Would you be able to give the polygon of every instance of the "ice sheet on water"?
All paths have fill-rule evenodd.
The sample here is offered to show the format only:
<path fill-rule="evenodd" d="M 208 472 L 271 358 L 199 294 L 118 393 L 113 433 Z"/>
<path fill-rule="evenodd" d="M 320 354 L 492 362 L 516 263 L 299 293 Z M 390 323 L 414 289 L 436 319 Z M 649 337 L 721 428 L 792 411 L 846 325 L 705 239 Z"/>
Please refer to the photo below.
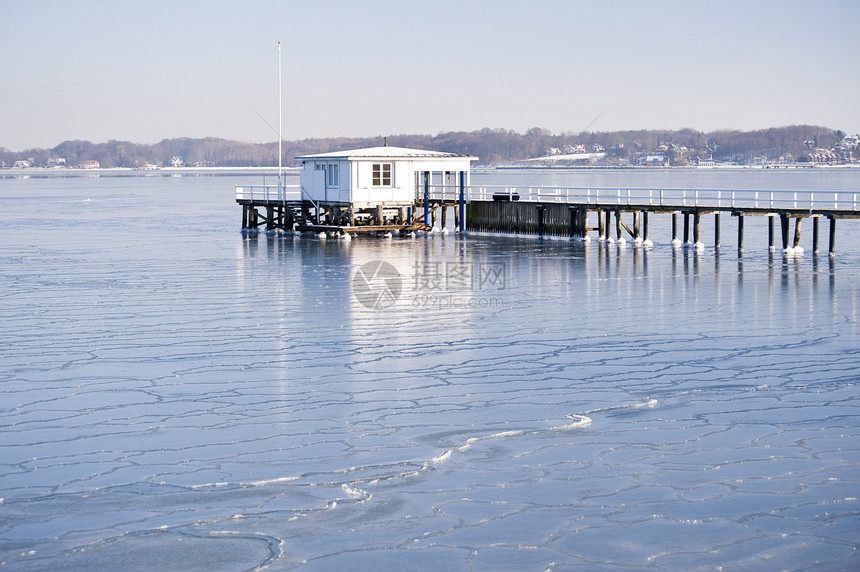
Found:
<path fill-rule="evenodd" d="M 92 182 L 93 205 L 105 198 L 135 215 L 112 228 L 109 242 L 91 231 L 107 215 L 65 202 L 61 229 L 33 219 L 33 233 L 0 222 L 0 257 L 10 287 L 0 292 L 5 339 L 0 345 L 0 490 L 3 526 L 0 562 L 55 564 L 68 556 L 74 567 L 97 567 L 119 553 L 150 552 L 193 570 L 192 554 L 205 567 L 256 566 L 272 560 L 272 569 L 324 569 L 357 562 L 382 568 L 418 562 L 463 570 L 506 561 L 537 569 L 573 567 L 769 567 L 773 561 L 851 568 L 860 468 L 857 253 L 849 250 L 834 258 L 767 253 L 766 232 L 749 222 L 745 253 L 671 248 L 660 216 L 651 221 L 653 248 L 612 248 L 588 242 L 433 233 L 388 240 L 357 237 L 350 243 L 264 232 L 238 235 L 232 196 L 213 202 L 211 180 L 184 180 L 151 189 L 166 200 L 175 226 L 155 233 L 164 215 L 137 181 Z M 384 311 L 366 309 L 352 295 L 351 274 L 367 260 L 385 260 L 399 268 L 402 296 Z M 476 283 L 448 293 L 497 302 L 496 307 L 421 306 L 417 295 L 455 284 L 451 277 L 494 268 L 505 281 Z M 179 220 L 180 196 L 206 206 L 208 215 L 191 227 Z M 12 220 L 24 220 L 39 192 L 0 203 Z"/>
<path fill-rule="evenodd" d="M 155 566 L 166 566 L 172 569 L 193 571 L 224 570 L 242 571 L 252 567 L 265 566 L 280 555 L 279 540 L 263 536 L 222 534 L 197 535 L 190 531 L 159 530 L 139 533 L 131 533 L 98 541 L 56 554 L 42 554 L 38 551 L 28 552 L 5 562 L 11 569 L 30 570 L 85 569 L 106 570 L 120 567 L 124 570 L 135 571 L 149 571 Z"/>

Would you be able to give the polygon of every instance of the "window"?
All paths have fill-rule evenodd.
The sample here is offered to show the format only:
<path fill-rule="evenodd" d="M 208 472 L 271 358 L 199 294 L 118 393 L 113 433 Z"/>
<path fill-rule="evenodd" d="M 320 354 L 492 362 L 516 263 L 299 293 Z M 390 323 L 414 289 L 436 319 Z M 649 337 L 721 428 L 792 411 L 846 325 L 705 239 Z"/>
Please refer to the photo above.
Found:
<path fill-rule="evenodd" d="M 372 165 L 372 186 L 391 186 L 392 182 L 391 178 L 392 166 L 390 163 L 377 163 Z"/>
<path fill-rule="evenodd" d="M 321 164 L 317 163 L 314 168 L 318 171 L 323 171 L 322 175 L 325 179 L 326 187 L 329 188 L 338 187 L 339 183 L 339 168 L 338 164 Z"/>

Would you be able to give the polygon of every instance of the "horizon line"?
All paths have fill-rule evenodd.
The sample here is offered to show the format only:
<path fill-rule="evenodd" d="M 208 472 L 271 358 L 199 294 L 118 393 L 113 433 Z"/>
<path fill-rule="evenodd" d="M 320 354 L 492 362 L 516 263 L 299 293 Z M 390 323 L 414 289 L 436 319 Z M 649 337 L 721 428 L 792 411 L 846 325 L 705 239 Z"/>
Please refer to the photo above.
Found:
<path fill-rule="evenodd" d="M 452 133 L 477 133 L 487 130 L 495 132 L 505 132 L 528 137 L 528 132 L 537 129 L 549 132 L 545 136 L 556 137 L 577 137 L 589 134 L 611 134 L 637 132 L 678 132 L 691 131 L 702 134 L 723 133 L 727 132 L 750 133 L 794 127 L 805 127 L 822 129 L 830 131 L 848 133 L 840 129 L 819 125 L 800 123 L 745 130 L 734 128 L 722 128 L 706 131 L 684 126 L 676 129 L 662 128 L 638 129 L 620 129 L 608 131 L 583 131 L 576 133 L 569 131 L 554 133 L 548 129 L 536 126 L 529 128 L 522 132 L 501 127 L 496 128 L 486 127 L 469 131 L 463 130 L 457 131 L 453 130 L 441 131 L 435 134 L 421 133 L 404 133 L 384 135 L 347 136 L 341 135 L 306 137 L 295 139 L 286 139 L 282 137 L 279 141 L 296 143 L 304 141 L 335 139 L 342 139 L 353 140 L 400 137 L 437 137 L 441 135 Z M 279 144 L 278 140 L 262 142 L 254 142 L 220 136 L 211 135 L 199 137 L 181 136 L 163 138 L 155 142 L 150 143 L 114 138 L 101 141 L 93 141 L 86 139 L 65 139 L 51 147 L 29 147 L 16 151 L 0 145 L 0 150 L 11 153 L 22 153 L 28 151 L 38 151 L 51 150 L 65 143 L 79 142 L 96 145 L 105 144 L 112 142 L 154 146 L 167 141 L 186 140 L 199 141 L 209 139 L 253 145 L 272 145 Z"/>

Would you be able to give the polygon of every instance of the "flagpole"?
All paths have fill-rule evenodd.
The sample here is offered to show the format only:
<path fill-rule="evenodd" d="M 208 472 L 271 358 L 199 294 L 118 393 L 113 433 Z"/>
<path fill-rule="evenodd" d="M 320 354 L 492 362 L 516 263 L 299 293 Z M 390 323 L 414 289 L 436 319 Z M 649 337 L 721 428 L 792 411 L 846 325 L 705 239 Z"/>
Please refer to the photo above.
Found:
<path fill-rule="evenodd" d="M 281 44 L 278 40 L 278 112 L 279 118 L 278 139 L 278 191 L 279 199 L 283 200 L 282 193 L 282 137 L 281 133 L 282 127 L 282 110 L 281 81 Z"/>

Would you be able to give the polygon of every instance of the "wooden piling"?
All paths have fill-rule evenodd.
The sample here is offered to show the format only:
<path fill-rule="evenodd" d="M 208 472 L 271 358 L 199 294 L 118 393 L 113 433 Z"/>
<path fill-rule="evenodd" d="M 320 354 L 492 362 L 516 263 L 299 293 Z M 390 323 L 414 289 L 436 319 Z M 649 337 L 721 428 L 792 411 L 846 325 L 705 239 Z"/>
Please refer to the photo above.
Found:
<path fill-rule="evenodd" d="M 580 206 L 577 210 L 577 222 L 579 229 L 579 237 L 584 239 L 588 234 L 588 226 L 587 222 L 588 216 L 588 209 L 584 206 Z"/>
<path fill-rule="evenodd" d="M 537 232 L 538 236 L 544 236 L 545 215 L 546 207 L 543 205 L 537 205 Z"/>
<path fill-rule="evenodd" d="M 813 219 L 813 245 L 812 249 L 814 254 L 818 254 L 819 250 L 819 217 L 815 216 Z"/>
<path fill-rule="evenodd" d="M 441 205 L 441 225 L 443 229 L 447 227 L 447 213 L 448 209 L 446 205 Z"/>
<path fill-rule="evenodd" d="M 636 210 L 633 214 L 634 218 L 633 223 L 633 235 L 634 241 L 641 241 L 640 230 L 640 211 Z"/>
<path fill-rule="evenodd" d="M 620 242 L 622 238 L 622 222 L 621 213 L 620 209 L 615 211 L 616 225 L 616 240 Z"/>
<path fill-rule="evenodd" d="M 568 206 L 569 230 L 568 237 L 572 238 L 576 237 L 576 224 L 577 212 L 576 208 L 572 206 Z"/>
<path fill-rule="evenodd" d="M 781 213 L 780 215 L 781 231 L 783 251 L 784 250 L 788 249 L 789 224 L 788 217 L 786 213 Z"/>
<path fill-rule="evenodd" d="M 598 237 L 601 241 L 606 238 L 604 222 L 603 216 L 603 212 L 602 208 L 597 210 L 598 226 Z"/>
<path fill-rule="evenodd" d="M 768 241 L 769 251 L 772 252 L 774 251 L 774 215 L 768 215 Z"/>
<path fill-rule="evenodd" d="M 580 206 L 577 210 L 577 221 L 579 229 L 579 236 L 584 239 L 588 236 L 588 208 L 585 206 Z"/>
<path fill-rule="evenodd" d="M 684 240 L 683 241 L 685 244 L 689 242 L 689 212 L 684 212 L 684 237 L 683 235 Z"/>
<path fill-rule="evenodd" d="M 800 241 L 801 227 L 802 217 L 797 217 L 795 224 L 795 230 L 793 244 L 793 248 L 798 248 Z"/>
<path fill-rule="evenodd" d="M 714 232 L 715 236 L 714 241 L 714 245 L 715 249 L 720 249 L 720 213 L 715 213 L 715 230 Z"/>
<path fill-rule="evenodd" d="M 587 231 L 584 227 L 583 220 L 584 207 L 578 205 L 572 212 L 572 218 L 570 218 L 570 224 L 571 226 L 570 231 L 574 233 L 574 236 L 580 238 L 584 237 Z"/>
<path fill-rule="evenodd" d="M 744 217 L 743 213 L 738 213 L 738 251 L 741 252 L 743 251 L 743 241 L 744 221 Z"/>
<path fill-rule="evenodd" d="M 693 230 L 694 234 L 694 244 L 697 245 L 700 243 L 700 214 L 698 210 L 694 214 L 694 226 Z"/>
<path fill-rule="evenodd" d="M 834 216 L 829 217 L 830 221 L 829 244 L 829 255 L 832 256 L 835 254 L 835 237 L 836 217 Z"/>
<path fill-rule="evenodd" d="M 643 231 L 643 241 L 647 241 L 648 239 L 648 211 L 643 211 L 642 215 Z"/>
<path fill-rule="evenodd" d="M 605 223 L 606 237 L 608 240 L 611 226 L 611 219 L 612 211 L 607 209 L 605 212 Z"/>
<path fill-rule="evenodd" d="M 672 241 L 673 243 L 678 240 L 677 239 L 677 212 L 673 212 L 672 215 Z"/>
<path fill-rule="evenodd" d="M 580 208 L 580 222 L 581 236 L 584 240 L 588 235 L 588 209 L 585 205 Z"/>

